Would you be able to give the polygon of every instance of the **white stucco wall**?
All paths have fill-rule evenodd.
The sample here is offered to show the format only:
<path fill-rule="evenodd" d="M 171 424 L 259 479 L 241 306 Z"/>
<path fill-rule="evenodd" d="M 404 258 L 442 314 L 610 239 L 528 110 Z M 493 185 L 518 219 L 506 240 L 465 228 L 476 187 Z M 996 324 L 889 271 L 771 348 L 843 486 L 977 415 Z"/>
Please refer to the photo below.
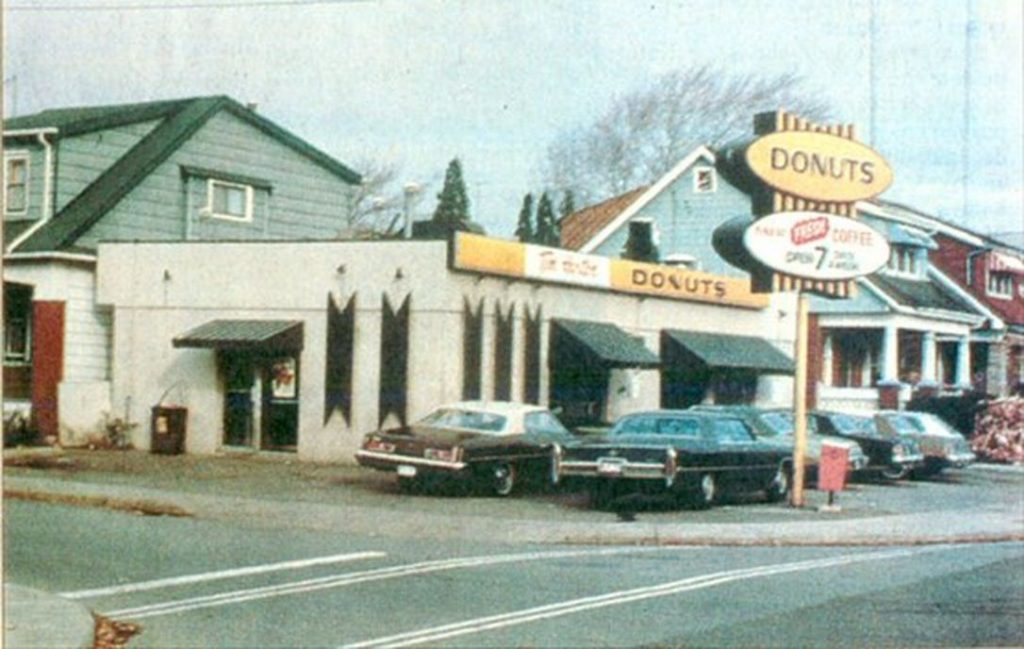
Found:
<path fill-rule="evenodd" d="M 266 319 L 303 321 L 304 347 L 300 357 L 299 458 L 324 461 L 350 461 L 363 435 L 378 426 L 382 295 L 389 294 L 392 307 L 398 308 L 411 295 L 407 409 L 410 420 L 420 417 L 439 404 L 462 398 L 463 303 L 483 304 L 482 397 L 493 398 L 495 308 L 514 306 L 512 399 L 523 399 L 524 309 L 542 308 L 541 345 L 541 399 L 547 401 L 549 323 L 557 318 L 610 322 L 644 339 L 649 349 L 658 354 L 661 329 L 668 328 L 762 336 L 787 351 L 792 349 L 795 311 L 780 296 L 767 309 L 744 309 L 535 283 L 450 271 L 447 266 L 447 243 L 440 241 L 404 241 L 400 242 L 206 243 L 101 244 L 98 301 L 114 309 L 113 404 L 144 424 L 135 431 L 138 447 L 149 448 L 149 409 L 170 389 L 166 402 L 189 408 L 187 451 L 212 454 L 221 448 L 223 396 L 212 350 L 173 348 L 172 338 L 213 319 Z M 323 424 L 327 294 L 332 292 L 342 306 L 356 295 L 352 411 L 348 424 L 337 412 Z M 657 370 L 613 372 L 608 409 L 610 417 L 658 406 L 660 387 Z"/>

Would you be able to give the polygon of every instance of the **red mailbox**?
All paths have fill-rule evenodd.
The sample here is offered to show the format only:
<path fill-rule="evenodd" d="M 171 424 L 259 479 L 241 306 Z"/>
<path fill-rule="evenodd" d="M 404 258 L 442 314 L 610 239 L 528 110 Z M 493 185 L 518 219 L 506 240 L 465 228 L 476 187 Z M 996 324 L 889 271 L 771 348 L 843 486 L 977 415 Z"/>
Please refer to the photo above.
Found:
<path fill-rule="evenodd" d="M 821 456 L 818 471 L 817 487 L 821 491 L 842 491 L 845 487 L 849 455 L 849 448 L 826 443 L 822 443 Z"/>

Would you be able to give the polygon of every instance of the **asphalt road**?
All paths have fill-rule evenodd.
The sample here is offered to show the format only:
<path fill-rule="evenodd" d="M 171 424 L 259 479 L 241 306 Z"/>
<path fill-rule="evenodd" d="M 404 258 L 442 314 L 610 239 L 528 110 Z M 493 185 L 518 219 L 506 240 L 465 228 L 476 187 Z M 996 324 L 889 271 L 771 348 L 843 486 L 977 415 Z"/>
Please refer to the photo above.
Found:
<path fill-rule="evenodd" d="M 1024 645 L 1024 543 L 872 548 L 602 547 L 516 545 L 355 536 L 237 522 L 139 516 L 102 510 L 10 501 L 5 504 L 5 579 L 78 599 L 105 616 L 140 623 L 144 631 L 131 642 L 131 647 L 412 646 L 864 646 Z"/>

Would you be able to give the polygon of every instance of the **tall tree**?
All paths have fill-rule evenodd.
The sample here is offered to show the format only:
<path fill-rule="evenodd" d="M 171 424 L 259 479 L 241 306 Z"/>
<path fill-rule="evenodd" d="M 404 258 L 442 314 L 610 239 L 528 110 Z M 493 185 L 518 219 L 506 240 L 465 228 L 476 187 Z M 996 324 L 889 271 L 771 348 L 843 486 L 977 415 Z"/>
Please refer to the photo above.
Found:
<path fill-rule="evenodd" d="M 533 242 L 535 239 L 532 222 L 533 218 L 533 197 L 532 193 L 527 193 L 524 197 L 518 219 L 515 235 L 520 242 L 527 243 Z"/>
<path fill-rule="evenodd" d="M 536 219 L 535 241 L 546 246 L 558 246 L 560 243 L 559 231 L 552 204 L 547 192 L 543 192 L 538 203 Z"/>
<path fill-rule="evenodd" d="M 589 204 L 655 181 L 673 167 L 695 146 L 705 144 L 714 148 L 752 133 L 752 116 L 758 112 L 783 108 L 815 121 L 827 119 L 830 111 L 828 105 L 805 87 L 802 79 L 794 74 L 767 76 L 756 74 L 732 74 L 706 65 L 692 67 L 669 73 L 614 100 L 605 112 L 591 124 L 563 132 L 548 146 L 544 162 L 544 181 L 549 186 L 565 188 L 574 192 L 576 199 Z"/>
<path fill-rule="evenodd" d="M 385 232 L 391 223 L 401 214 L 403 197 L 401 188 L 397 187 L 395 182 L 399 174 L 399 168 L 397 164 L 381 160 L 368 155 L 358 158 L 354 168 L 360 171 L 362 182 L 353 189 L 343 209 L 342 222 L 337 236 L 344 238 L 370 237 Z"/>
<path fill-rule="evenodd" d="M 469 202 L 464 181 L 460 162 L 457 157 L 450 161 L 447 168 L 443 187 L 438 196 L 438 204 L 433 216 L 433 221 L 454 225 L 470 222 L 469 209 Z"/>
<path fill-rule="evenodd" d="M 562 200 L 559 206 L 559 220 L 563 219 L 570 214 L 576 211 L 574 194 L 572 190 L 568 188 L 563 194 Z"/>

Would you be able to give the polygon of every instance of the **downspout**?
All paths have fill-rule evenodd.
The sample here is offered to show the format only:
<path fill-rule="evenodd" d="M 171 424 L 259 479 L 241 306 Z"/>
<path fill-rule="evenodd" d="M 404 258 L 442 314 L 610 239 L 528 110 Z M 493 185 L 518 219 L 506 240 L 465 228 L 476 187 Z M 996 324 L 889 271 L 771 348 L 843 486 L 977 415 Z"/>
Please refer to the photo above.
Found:
<path fill-rule="evenodd" d="M 966 284 L 969 289 L 973 289 L 973 268 L 972 263 L 973 257 L 993 251 L 993 247 L 984 247 L 967 254 L 965 265 L 965 270 Z"/>
<path fill-rule="evenodd" d="M 40 219 L 10 243 L 5 250 L 5 253 L 13 251 L 43 226 L 53 218 L 53 180 L 55 175 L 54 168 L 53 144 L 45 136 L 50 135 L 58 135 L 58 129 L 53 128 L 14 130 L 2 132 L 4 137 L 30 136 L 35 135 L 40 144 L 44 147 L 44 181 L 43 202 Z"/>

